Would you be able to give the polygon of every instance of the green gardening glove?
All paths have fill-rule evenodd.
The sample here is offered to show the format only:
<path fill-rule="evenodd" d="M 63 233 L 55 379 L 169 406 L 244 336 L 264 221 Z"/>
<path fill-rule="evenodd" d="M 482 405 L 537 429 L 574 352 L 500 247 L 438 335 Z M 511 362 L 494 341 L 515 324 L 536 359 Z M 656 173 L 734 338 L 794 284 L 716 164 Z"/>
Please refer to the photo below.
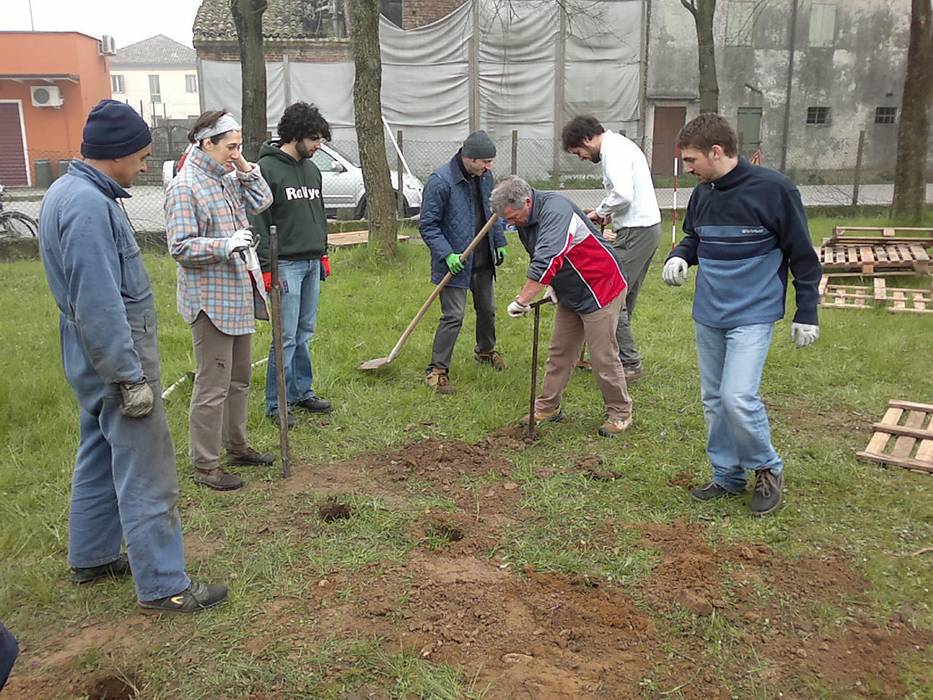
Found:
<path fill-rule="evenodd" d="M 502 265 L 505 260 L 506 256 L 506 246 L 496 248 L 496 261 L 495 265 L 498 266 Z"/>
<path fill-rule="evenodd" d="M 456 253 L 452 253 L 445 257 L 445 261 L 449 269 L 452 274 L 458 274 L 463 270 L 464 266 L 460 259 L 460 255 Z"/>

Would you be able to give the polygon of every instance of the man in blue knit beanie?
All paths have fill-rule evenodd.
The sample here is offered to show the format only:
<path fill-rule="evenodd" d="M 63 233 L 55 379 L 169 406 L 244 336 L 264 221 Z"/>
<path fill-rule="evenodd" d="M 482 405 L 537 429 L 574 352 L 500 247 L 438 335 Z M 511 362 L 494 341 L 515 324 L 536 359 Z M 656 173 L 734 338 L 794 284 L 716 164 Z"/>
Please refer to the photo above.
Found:
<path fill-rule="evenodd" d="M 193 582 L 185 572 L 181 525 L 177 508 L 178 490 L 175 456 L 161 397 L 154 297 L 132 226 L 116 200 L 126 198 L 136 175 L 146 172 L 151 140 L 149 127 L 131 106 L 105 99 L 92 108 L 83 131 L 82 154 L 50 188 L 41 205 L 39 220 L 40 252 L 53 297 L 60 310 L 60 333 L 64 372 L 80 407 L 80 438 L 74 471 L 69 526 L 69 559 L 72 581 L 79 584 L 132 575 L 141 607 L 158 612 L 194 612 L 224 601 L 227 587 Z M 120 553 L 123 540 L 127 546 L 126 555 Z"/>

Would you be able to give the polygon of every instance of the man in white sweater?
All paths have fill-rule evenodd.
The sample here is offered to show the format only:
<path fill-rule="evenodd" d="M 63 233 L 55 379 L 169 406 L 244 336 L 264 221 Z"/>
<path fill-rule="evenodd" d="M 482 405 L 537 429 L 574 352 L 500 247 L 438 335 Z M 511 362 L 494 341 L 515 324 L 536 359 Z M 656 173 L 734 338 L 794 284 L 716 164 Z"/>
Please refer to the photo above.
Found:
<path fill-rule="evenodd" d="M 562 130 L 562 145 L 564 150 L 584 160 L 602 164 L 603 182 L 606 194 L 596 209 L 588 213 L 588 218 L 601 225 L 611 225 L 614 236 L 614 245 L 619 252 L 628 287 L 625 306 L 620 315 L 616 332 L 620 350 L 620 355 L 627 381 L 631 382 L 643 376 L 645 371 L 631 328 L 631 320 L 641 286 L 660 241 L 660 227 L 661 217 L 647 160 L 637 145 L 624 136 L 605 129 L 596 118 L 590 115 L 580 115 L 571 120 Z"/>

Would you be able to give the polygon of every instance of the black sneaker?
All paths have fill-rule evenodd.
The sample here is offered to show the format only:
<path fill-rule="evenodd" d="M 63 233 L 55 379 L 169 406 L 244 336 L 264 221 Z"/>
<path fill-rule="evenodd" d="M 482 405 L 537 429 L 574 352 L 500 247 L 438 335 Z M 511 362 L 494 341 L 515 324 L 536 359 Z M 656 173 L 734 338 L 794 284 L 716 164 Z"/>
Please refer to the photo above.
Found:
<path fill-rule="evenodd" d="M 228 465 L 237 466 L 271 466 L 275 461 L 275 455 L 271 453 L 260 453 L 251 447 L 247 447 L 241 452 L 228 452 Z"/>
<path fill-rule="evenodd" d="M 194 613 L 218 605 L 228 597 L 228 590 L 226 586 L 221 584 L 202 584 L 192 580 L 188 588 L 175 595 L 149 601 L 139 601 L 139 606 L 145 610 L 158 613 Z"/>
<path fill-rule="evenodd" d="M 80 584 L 90 583 L 99 580 L 109 578 L 118 578 L 131 575 L 132 573 L 127 556 L 124 554 L 114 561 L 109 563 L 93 567 L 89 567 L 81 568 L 72 566 L 70 578 L 73 583 Z"/>
<path fill-rule="evenodd" d="M 331 412 L 332 406 L 330 401 L 314 396 L 313 396 L 293 404 L 297 407 L 312 413 L 326 414 Z"/>
<path fill-rule="evenodd" d="M 769 469 L 756 470 L 756 480 L 754 490 L 754 494 L 750 503 L 750 510 L 753 516 L 759 517 L 769 515 L 779 508 L 782 502 L 782 494 L 784 481 L 782 473 L 776 475 Z"/>
<path fill-rule="evenodd" d="M 709 483 L 691 490 L 691 496 L 696 500 L 705 502 L 720 498 L 739 496 L 740 494 L 726 490 L 711 480 Z"/>
<path fill-rule="evenodd" d="M 287 414 L 286 420 L 287 428 L 289 429 L 294 428 L 297 424 L 297 419 L 293 416 L 290 410 Z M 279 420 L 278 414 L 276 411 L 275 413 L 267 414 L 267 417 L 277 428 Z"/>

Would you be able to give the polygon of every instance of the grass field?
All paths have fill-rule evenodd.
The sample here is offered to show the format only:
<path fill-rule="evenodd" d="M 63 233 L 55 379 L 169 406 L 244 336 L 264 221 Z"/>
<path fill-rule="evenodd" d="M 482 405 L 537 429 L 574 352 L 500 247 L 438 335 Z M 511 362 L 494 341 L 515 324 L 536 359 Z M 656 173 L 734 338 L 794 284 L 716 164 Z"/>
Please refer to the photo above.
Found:
<path fill-rule="evenodd" d="M 667 289 L 659 278 L 666 243 L 654 261 L 633 325 L 650 375 L 632 387 L 636 422 L 616 441 L 598 438 L 602 406 L 591 375 L 576 373 L 565 396 L 566 423 L 544 426 L 536 443 L 526 446 L 509 427 L 528 409 L 531 319 L 512 320 L 503 311 L 524 278 L 526 255 L 510 240 L 510 255 L 498 274 L 499 347 L 511 366 L 494 374 L 473 361 L 471 309 L 450 370 L 457 394 L 437 397 L 421 383 L 438 312 L 432 309 L 396 361 L 376 375 L 357 371 L 360 361 L 386 355 L 429 291 L 426 250 L 418 244 L 404 245 L 395 263 L 374 258 L 366 249 L 333 251 L 334 274 L 323 286 L 318 335 L 312 345 L 317 393 L 335 402 L 331 417 L 303 417 L 290 435 L 296 474 L 285 484 L 276 471 L 241 470 L 248 487 L 222 494 L 194 486 L 187 457 L 187 382 L 171 397 L 167 410 L 177 455 L 190 574 L 232 586 L 228 604 L 197 616 L 159 620 L 139 614 L 129 580 L 75 588 L 67 580 L 67 537 L 70 478 L 77 440 L 77 408 L 61 371 L 56 311 L 38 261 L 3 264 L 0 399 L 0 617 L 19 637 L 24 650 L 3 697 L 92 697 L 201 698 L 529 697 L 764 698 L 933 698 L 933 477 L 856 461 L 891 398 L 933 404 L 933 317 L 870 311 L 822 310 L 820 341 L 804 351 L 792 348 L 789 318 L 778 323 L 763 383 L 775 443 L 787 465 L 786 505 L 772 518 L 752 520 L 742 499 L 698 505 L 684 488 L 709 478 L 690 311 L 694 274 L 683 289 Z M 175 310 L 175 263 L 166 256 L 145 256 L 158 303 L 163 385 L 194 368 L 189 330 Z M 254 447 L 276 450 L 278 433 L 262 415 L 263 367 L 254 372 L 249 424 Z M 351 518 L 323 521 L 318 510 L 327 499 L 349 507 Z M 254 358 L 266 357 L 270 333 L 265 324 L 254 338 Z M 813 219 L 813 239 L 821 240 L 839 220 Z M 542 339 L 549 335 L 552 312 L 543 311 Z"/>

